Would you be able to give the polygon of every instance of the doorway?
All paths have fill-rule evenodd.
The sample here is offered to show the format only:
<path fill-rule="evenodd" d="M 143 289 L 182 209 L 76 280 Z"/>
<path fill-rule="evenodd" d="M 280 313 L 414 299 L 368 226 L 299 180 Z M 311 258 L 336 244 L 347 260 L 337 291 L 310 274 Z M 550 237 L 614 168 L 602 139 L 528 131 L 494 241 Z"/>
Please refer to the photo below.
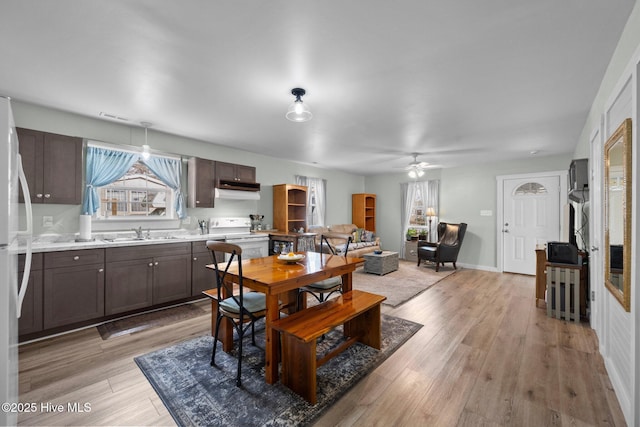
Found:
<path fill-rule="evenodd" d="M 498 253 L 498 267 L 499 271 L 530 275 L 535 275 L 536 268 L 535 249 L 543 246 L 549 241 L 556 241 L 560 239 L 561 225 L 561 207 L 567 203 L 567 172 L 563 171 L 534 174 L 498 176 L 498 216 L 497 231 Z"/>

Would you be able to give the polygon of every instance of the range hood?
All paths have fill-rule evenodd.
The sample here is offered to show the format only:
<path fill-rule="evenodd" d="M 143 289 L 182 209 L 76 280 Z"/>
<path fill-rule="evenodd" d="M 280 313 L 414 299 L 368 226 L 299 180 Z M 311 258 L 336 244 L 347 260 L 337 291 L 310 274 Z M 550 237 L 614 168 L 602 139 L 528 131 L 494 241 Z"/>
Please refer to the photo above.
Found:
<path fill-rule="evenodd" d="M 214 194 L 216 199 L 246 200 L 260 200 L 260 191 L 249 191 L 243 190 L 225 189 L 215 188 Z"/>

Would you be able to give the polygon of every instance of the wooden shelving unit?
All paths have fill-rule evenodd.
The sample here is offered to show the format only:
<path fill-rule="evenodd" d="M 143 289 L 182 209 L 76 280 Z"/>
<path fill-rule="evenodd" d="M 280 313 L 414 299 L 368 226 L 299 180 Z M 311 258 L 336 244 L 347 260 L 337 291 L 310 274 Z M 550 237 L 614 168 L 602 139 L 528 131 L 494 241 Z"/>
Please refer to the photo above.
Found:
<path fill-rule="evenodd" d="M 363 228 L 369 231 L 376 231 L 375 221 L 376 211 L 376 195 L 367 193 L 360 193 L 356 194 L 352 194 L 352 223 L 356 225 L 359 228 Z"/>
<path fill-rule="evenodd" d="M 287 232 L 296 231 L 302 228 L 306 231 L 307 229 L 306 217 L 307 203 L 307 186 L 289 184 L 273 185 L 273 218 L 274 228 L 281 232 Z"/>

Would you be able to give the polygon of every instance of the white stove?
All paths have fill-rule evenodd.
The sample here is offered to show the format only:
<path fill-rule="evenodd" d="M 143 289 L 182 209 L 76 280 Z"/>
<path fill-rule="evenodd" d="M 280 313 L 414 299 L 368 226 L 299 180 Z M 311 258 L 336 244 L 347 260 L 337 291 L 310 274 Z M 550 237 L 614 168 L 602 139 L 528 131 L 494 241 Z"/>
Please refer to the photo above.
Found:
<path fill-rule="evenodd" d="M 268 234 L 262 233 L 251 233 L 251 222 L 249 218 L 233 217 L 224 217 L 222 218 L 211 218 L 209 221 L 209 233 L 224 236 L 224 241 L 228 243 L 232 243 L 241 247 L 243 251 L 242 258 L 246 259 L 264 257 L 268 256 L 269 242 L 269 238 Z"/>

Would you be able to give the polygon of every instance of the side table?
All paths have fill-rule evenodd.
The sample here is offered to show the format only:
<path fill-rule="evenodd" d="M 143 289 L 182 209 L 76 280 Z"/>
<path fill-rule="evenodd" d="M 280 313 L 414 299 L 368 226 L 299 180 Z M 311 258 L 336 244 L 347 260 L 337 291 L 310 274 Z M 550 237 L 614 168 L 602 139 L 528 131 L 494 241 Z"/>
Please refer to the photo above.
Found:
<path fill-rule="evenodd" d="M 398 270 L 398 252 L 384 251 L 380 254 L 370 253 L 363 254 L 361 257 L 365 259 L 364 268 L 364 273 L 372 273 L 382 275 Z"/>

